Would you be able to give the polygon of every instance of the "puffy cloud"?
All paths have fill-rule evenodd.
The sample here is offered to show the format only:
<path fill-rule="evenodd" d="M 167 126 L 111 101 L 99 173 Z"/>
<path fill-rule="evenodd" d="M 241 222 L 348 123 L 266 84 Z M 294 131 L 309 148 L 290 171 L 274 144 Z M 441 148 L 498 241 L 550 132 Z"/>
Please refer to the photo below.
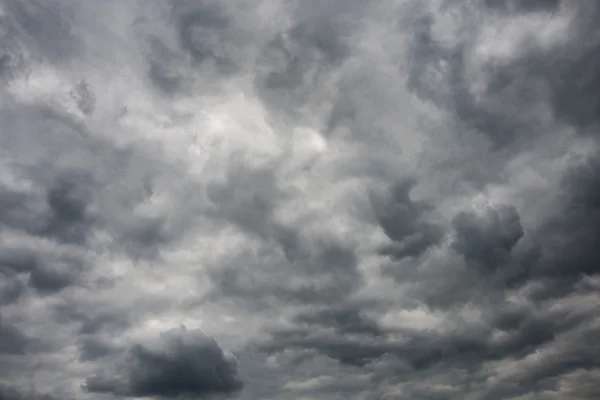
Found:
<path fill-rule="evenodd" d="M 457 238 L 452 244 L 453 249 L 464 256 L 466 261 L 476 263 L 484 268 L 495 269 L 499 264 L 509 260 L 511 251 L 524 234 L 519 215 L 513 206 L 501 205 L 497 207 L 486 209 L 481 217 L 474 212 L 462 211 L 453 218 L 452 223 L 456 231 Z"/>
<path fill-rule="evenodd" d="M 387 237 L 391 240 L 392 244 L 384 247 L 381 252 L 390 254 L 393 258 L 415 257 L 420 255 L 430 247 L 440 242 L 443 236 L 443 230 L 434 223 L 427 221 L 431 216 L 433 208 L 424 201 L 413 201 L 410 197 L 410 190 L 415 182 L 405 181 L 392 186 L 388 199 L 382 201 L 376 198 L 373 203 L 377 220 Z"/>
<path fill-rule="evenodd" d="M 215 340 L 198 331 L 183 329 L 164 332 L 157 343 L 133 345 L 129 351 L 129 357 L 121 372 L 109 377 L 95 376 L 87 379 L 85 386 L 88 392 L 105 392 L 132 397 L 144 397 L 155 396 L 176 397 L 183 394 L 201 396 L 208 394 L 234 392 L 242 388 L 243 384 L 237 370 L 237 361 L 230 355 L 224 353 Z"/>
<path fill-rule="evenodd" d="M 93 2 L 0 0 L 0 398 L 149 398 L 328 399 L 590 399 L 598 397 L 599 206 L 598 79 L 598 7 L 593 2 L 450 0 L 361 2 L 357 1 L 173 1 Z"/>
<path fill-rule="evenodd" d="M 0 347 L 0 351 L 3 353 L 12 354 L 19 354 L 23 353 L 26 347 L 28 342 L 28 338 L 21 332 L 15 327 L 5 323 L 2 323 L 0 332 L 0 336 L 2 339 L 2 347 Z"/>

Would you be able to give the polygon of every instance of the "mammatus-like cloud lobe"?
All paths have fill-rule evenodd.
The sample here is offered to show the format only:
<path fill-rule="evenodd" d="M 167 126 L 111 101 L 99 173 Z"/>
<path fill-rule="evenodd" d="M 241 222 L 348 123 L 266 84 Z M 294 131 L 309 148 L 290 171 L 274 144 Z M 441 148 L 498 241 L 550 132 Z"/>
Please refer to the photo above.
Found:
<path fill-rule="evenodd" d="M 311 399 L 590 400 L 600 398 L 600 109 L 600 6 L 593 1 L 541 0 L 325 0 L 317 3 L 294 0 L 147 0 L 83 2 L 68 0 L 0 0 L 0 400 L 61 399 Z"/>

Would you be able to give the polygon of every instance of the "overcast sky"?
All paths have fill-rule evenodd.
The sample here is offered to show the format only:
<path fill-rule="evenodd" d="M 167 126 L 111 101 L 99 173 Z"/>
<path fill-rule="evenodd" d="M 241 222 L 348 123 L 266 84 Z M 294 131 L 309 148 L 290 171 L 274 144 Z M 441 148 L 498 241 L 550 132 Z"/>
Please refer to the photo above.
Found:
<path fill-rule="evenodd" d="M 0 0 L 0 400 L 230 399 L 249 400 L 590 400 L 600 398 L 600 2 L 545 0 Z"/>

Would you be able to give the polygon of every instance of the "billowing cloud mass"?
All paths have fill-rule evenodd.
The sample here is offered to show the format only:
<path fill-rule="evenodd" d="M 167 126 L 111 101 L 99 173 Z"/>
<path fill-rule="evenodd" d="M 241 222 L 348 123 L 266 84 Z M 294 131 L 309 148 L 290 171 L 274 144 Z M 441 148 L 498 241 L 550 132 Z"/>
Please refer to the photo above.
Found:
<path fill-rule="evenodd" d="M 169 331 L 161 334 L 162 341 L 153 345 L 135 344 L 128 350 L 129 356 L 125 364 L 121 366 L 122 371 L 111 372 L 108 376 L 98 375 L 87 379 L 85 386 L 88 392 L 103 392 L 134 397 L 162 396 L 171 397 L 183 394 L 203 394 L 219 392 L 234 392 L 242 387 L 242 382 L 238 375 L 236 361 L 232 357 L 225 354 L 214 339 L 207 337 L 200 331 L 192 332 L 182 329 L 178 331 Z M 91 342 L 87 342 L 88 358 L 93 358 L 95 351 L 99 357 L 104 355 L 109 348 L 99 348 Z"/>
<path fill-rule="evenodd" d="M 277 0 L 134 0 L 128 1 L 0 0 L 0 400 L 58 399 L 320 399 L 592 400 L 600 395 L 600 2 L 559 0 L 325 0 L 321 1 Z"/>

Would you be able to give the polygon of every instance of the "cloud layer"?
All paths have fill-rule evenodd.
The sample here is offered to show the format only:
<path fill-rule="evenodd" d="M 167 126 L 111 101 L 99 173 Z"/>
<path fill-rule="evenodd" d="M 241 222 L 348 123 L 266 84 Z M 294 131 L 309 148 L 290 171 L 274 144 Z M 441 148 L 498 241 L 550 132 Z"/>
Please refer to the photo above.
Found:
<path fill-rule="evenodd" d="M 599 81 L 600 7 L 591 2 L 515 0 L 248 1 L 136 1 L 2 0 L 0 12 L 0 399 L 234 398 L 239 399 L 352 399 L 586 400 L 600 397 L 600 112 Z"/>

